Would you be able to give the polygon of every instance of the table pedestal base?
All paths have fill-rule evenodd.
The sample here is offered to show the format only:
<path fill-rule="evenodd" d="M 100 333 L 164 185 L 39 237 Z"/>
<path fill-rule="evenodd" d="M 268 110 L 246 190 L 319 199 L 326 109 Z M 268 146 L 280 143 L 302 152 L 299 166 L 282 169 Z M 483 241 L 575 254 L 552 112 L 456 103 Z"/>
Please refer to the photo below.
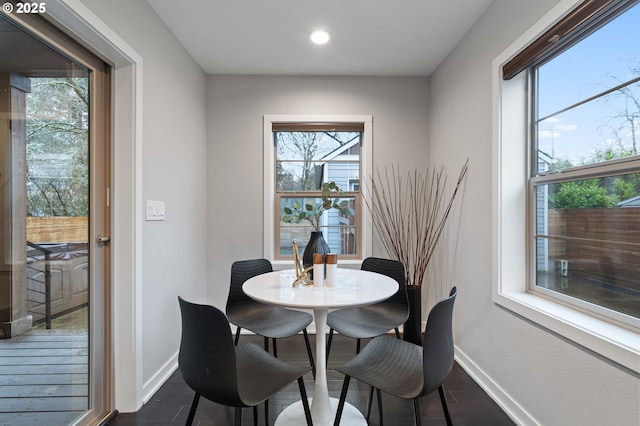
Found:
<path fill-rule="evenodd" d="M 276 419 L 275 426 L 302 426 L 306 424 L 303 406 L 301 400 L 287 407 Z M 366 426 L 367 422 L 361 412 L 352 405 L 346 402 L 342 414 L 340 425 L 349 426 Z M 323 422 L 313 419 L 314 426 L 331 426 L 333 425 L 339 400 L 335 398 L 330 398 L 331 412 L 331 416 L 327 421 Z M 313 399 L 309 398 L 309 404 L 311 405 Z"/>

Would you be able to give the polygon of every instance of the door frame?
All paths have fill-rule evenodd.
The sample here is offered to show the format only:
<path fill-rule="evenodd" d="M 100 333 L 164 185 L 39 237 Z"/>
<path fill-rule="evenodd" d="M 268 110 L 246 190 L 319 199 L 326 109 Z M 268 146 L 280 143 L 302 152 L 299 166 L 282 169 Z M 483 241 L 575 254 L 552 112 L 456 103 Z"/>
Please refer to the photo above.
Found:
<path fill-rule="evenodd" d="M 89 138 L 88 142 L 89 182 L 89 220 L 88 239 L 89 261 L 89 310 L 88 314 L 89 334 L 89 405 L 85 413 L 76 420 L 75 424 L 84 425 L 97 424 L 112 413 L 113 407 L 112 341 L 111 336 L 112 324 L 111 251 L 108 247 L 96 242 L 99 237 L 110 237 L 112 224 L 110 203 L 112 142 L 111 131 L 112 99 L 110 65 L 98 57 L 45 18 L 36 14 L 7 14 L 7 18 L 64 56 L 90 71 L 89 88 Z"/>
<path fill-rule="evenodd" d="M 109 371 L 111 407 L 124 412 L 135 412 L 142 406 L 144 401 L 142 371 L 142 331 L 141 286 L 142 278 L 141 261 L 142 221 L 143 215 L 141 190 L 142 156 L 142 87 L 143 61 L 140 55 L 79 0 L 49 0 L 46 5 L 48 18 L 55 26 L 83 45 L 111 66 L 111 138 L 110 194 L 111 254 L 110 274 L 112 283 L 110 287 L 109 326 L 111 331 L 109 350 L 110 367 Z"/>

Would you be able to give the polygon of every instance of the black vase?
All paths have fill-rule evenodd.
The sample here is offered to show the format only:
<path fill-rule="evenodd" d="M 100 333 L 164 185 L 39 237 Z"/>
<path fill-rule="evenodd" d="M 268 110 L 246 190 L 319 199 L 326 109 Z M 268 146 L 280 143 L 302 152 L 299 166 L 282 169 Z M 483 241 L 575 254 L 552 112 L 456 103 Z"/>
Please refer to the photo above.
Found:
<path fill-rule="evenodd" d="M 328 245 L 324 239 L 322 232 L 316 231 L 312 231 L 310 239 L 305 248 L 303 255 L 303 266 L 306 270 L 306 268 L 313 265 L 313 257 L 314 253 L 320 253 L 325 254 L 330 253 L 330 249 Z M 311 271 L 311 278 L 313 278 L 313 271 Z"/>
<path fill-rule="evenodd" d="M 403 340 L 422 346 L 421 313 L 421 287 L 407 287 L 407 292 L 409 304 L 409 316 L 403 327 Z"/>

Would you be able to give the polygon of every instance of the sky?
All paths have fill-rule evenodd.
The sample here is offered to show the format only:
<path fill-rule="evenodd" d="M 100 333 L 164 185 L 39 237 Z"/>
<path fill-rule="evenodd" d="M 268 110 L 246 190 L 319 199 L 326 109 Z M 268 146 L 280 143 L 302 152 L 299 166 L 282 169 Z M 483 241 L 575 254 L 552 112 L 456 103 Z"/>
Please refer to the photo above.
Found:
<path fill-rule="evenodd" d="M 628 86 L 630 97 L 623 96 L 617 91 L 562 113 L 558 111 L 603 92 L 607 89 L 640 76 L 640 2 L 622 15 L 562 54 L 539 68 L 538 117 L 550 117 L 539 123 L 539 149 L 557 158 L 569 159 L 575 166 L 592 156 L 596 149 L 601 149 L 614 141 L 621 140 L 627 146 L 631 146 L 630 127 L 621 127 L 622 120 L 615 118 L 628 109 L 636 115 L 636 138 L 640 143 L 640 107 L 634 105 L 632 110 L 626 107 L 632 98 L 640 104 L 640 81 Z"/>

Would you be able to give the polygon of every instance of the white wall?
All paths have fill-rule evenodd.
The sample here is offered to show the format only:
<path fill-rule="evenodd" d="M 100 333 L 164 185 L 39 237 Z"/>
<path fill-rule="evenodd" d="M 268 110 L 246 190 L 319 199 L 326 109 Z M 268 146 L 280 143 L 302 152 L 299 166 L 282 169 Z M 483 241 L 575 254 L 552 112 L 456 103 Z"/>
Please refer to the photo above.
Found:
<path fill-rule="evenodd" d="M 373 118 L 373 165 L 382 167 L 400 163 L 406 170 L 427 164 L 428 125 L 425 119 L 427 115 L 428 78 L 322 77 L 284 76 L 280 77 L 247 76 L 209 76 L 207 94 L 208 134 L 207 165 L 208 219 L 209 301 L 222 309 L 226 302 L 230 279 L 229 273 L 232 261 L 263 256 L 263 114 L 371 114 Z"/>
<path fill-rule="evenodd" d="M 134 329 L 134 337 L 142 353 L 133 356 L 140 364 L 132 366 L 116 366 L 116 408 L 122 411 L 133 411 L 159 387 L 176 366 L 181 324 L 177 296 L 202 301 L 206 300 L 206 214 L 205 210 L 206 180 L 206 126 L 205 75 L 146 2 L 83 0 L 81 1 L 140 56 L 143 73 L 137 84 L 142 86 L 141 112 L 141 158 L 136 160 L 141 182 L 130 182 L 131 186 L 140 185 L 141 191 L 136 201 L 159 200 L 166 202 L 166 221 L 156 222 L 141 221 L 140 241 L 133 241 L 140 246 L 139 282 L 113 282 L 114 292 L 135 294 L 136 290 L 127 287 L 136 286 L 140 298 L 134 308 L 142 311 L 132 314 L 140 319 L 141 324 L 126 324 Z M 141 376 L 141 383 L 122 374 Z M 119 165 L 116 160 L 114 175 L 119 176 Z M 116 301 L 113 314 L 118 316 L 119 306 Z M 124 400 L 123 395 L 134 395 L 133 400 Z M 140 212 L 144 212 L 144 205 L 134 206 Z M 119 194 L 114 193 L 116 210 Z M 115 341 L 117 351 L 123 342 Z M 123 347 L 132 348 L 128 341 Z"/>
<path fill-rule="evenodd" d="M 494 304 L 492 300 L 492 207 L 492 124 L 492 61 L 527 29 L 558 2 L 553 0 L 494 0 L 485 13 L 430 79 L 429 119 L 430 129 L 430 156 L 434 162 L 444 162 L 454 169 L 466 156 L 470 156 L 470 170 L 465 194 L 457 278 L 459 293 L 455 310 L 455 339 L 459 358 L 484 386 L 523 424 L 564 425 L 640 425 L 639 405 L 640 387 L 637 375 L 524 319 Z"/>

